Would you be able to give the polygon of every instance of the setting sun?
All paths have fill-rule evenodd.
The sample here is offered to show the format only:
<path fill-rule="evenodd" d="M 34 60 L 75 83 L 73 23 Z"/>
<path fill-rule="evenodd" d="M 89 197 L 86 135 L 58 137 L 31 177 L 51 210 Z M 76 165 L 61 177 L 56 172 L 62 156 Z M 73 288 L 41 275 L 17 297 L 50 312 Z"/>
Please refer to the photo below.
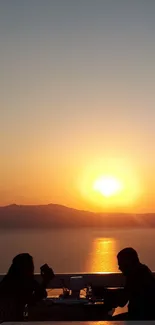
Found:
<path fill-rule="evenodd" d="M 120 181 L 113 177 L 109 176 L 102 176 L 94 182 L 94 187 L 93 185 L 94 190 L 102 194 L 103 196 L 108 197 L 112 196 L 116 194 L 122 190 L 122 185 Z"/>
<path fill-rule="evenodd" d="M 90 207 L 91 210 L 96 211 L 134 211 L 135 207 L 139 205 L 139 200 L 143 194 L 143 186 L 141 180 L 132 163 L 128 160 L 113 157 L 110 159 L 97 161 L 94 160 L 90 166 L 83 170 L 83 173 L 79 175 L 79 189 L 83 198 L 87 203 Z"/>

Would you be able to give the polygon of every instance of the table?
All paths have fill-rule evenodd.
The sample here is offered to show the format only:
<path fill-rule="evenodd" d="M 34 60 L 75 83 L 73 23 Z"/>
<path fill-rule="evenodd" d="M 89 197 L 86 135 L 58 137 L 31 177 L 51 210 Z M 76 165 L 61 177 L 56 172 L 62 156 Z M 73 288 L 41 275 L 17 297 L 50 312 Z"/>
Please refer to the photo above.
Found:
<path fill-rule="evenodd" d="M 52 299 L 48 299 L 46 300 L 41 302 L 30 308 L 29 308 L 27 321 L 89 321 L 94 320 L 98 321 L 108 319 L 110 318 L 106 309 L 103 302 L 99 303 L 88 303 L 80 301 L 76 302 L 70 301 L 66 302 L 65 300 L 64 303 L 61 299 L 57 299 L 57 302 L 52 303 Z"/>

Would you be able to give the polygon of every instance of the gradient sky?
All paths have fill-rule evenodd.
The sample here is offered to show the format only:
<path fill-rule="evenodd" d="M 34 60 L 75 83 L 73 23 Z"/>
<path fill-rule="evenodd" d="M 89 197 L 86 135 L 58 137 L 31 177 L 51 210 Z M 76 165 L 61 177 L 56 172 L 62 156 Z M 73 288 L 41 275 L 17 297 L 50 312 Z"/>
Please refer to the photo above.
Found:
<path fill-rule="evenodd" d="M 72 207 L 93 210 L 120 210 L 140 212 L 155 211 L 155 177 L 154 173 L 155 159 L 155 21 L 155 1 L 151 0 L 39 0 L 0 0 L 0 43 L 1 47 L 0 60 L 0 177 L 0 206 L 12 203 L 25 204 L 61 203 Z M 123 201 L 118 204 L 105 203 L 105 200 L 94 201 L 93 194 L 87 195 L 90 180 L 93 175 L 99 176 L 108 173 L 121 178 L 121 169 L 126 177 L 131 180 L 129 198 L 136 189 L 138 193 L 134 202 L 128 204 Z"/>

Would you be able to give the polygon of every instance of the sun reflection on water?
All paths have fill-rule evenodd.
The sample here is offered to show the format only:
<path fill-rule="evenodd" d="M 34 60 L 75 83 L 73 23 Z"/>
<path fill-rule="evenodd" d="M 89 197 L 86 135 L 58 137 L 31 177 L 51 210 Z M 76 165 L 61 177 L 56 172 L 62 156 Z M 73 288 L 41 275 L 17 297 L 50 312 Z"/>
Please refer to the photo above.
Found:
<path fill-rule="evenodd" d="M 82 325 L 108 325 L 111 323 L 108 321 L 95 321 L 91 322 L 93 321 L 87 321 L 89 322 L 79 323 Z M 76 325 L 76 321 L 75 324 L 73 321 L 72 325 Z M 115 325 L 114 321 L 112 324 Z"/>
<path fill-rule="evenodd" d="M 92 245 L 92 249 L 88 257 L 86 268 L 89 272 L 106 272 L 104 273 L 113 272 L 118 272 L 117 260 L 116 257 L 118 252 L 117 247 L 117 241 L 113 238 L 107 238 L 101 237 L 103 238 L 95 238 L 93 241 Z"/>

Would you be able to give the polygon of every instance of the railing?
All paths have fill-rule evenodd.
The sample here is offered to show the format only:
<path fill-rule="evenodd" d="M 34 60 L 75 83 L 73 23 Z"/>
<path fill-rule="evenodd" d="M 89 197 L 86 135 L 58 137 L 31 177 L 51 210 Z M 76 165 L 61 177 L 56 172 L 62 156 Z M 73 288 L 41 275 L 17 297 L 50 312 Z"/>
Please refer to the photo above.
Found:
<path fill-rule="evenodd" d="M 63 274 L 57 273 L 54 279 L 49 283 L 48 288 L 61 288 L 64 286 L 68 287 L 70 282 L 70 277 L 75 276 L 83 276 L 84 283 L 87 287 L 88 284 L 92 284 L 97 286 L 114 287 L 123 287 L 125 282 L 125 280 L 124 276 L 120 273 L 69 273 L 61 273 Z M 39 282 L 41 282 L 41 275 L 39 274 L 35 274 L 35 279 Z M 0 274 L 0 282 L 4 276 L 4 274 Z M 153 272 L 153 273 L 155 277 L 155 272 Z"/>
<path fill-rule="evenodd" d="M 83 280 L 85 285 L 92 284 L 97 286 L 100 285 L 108 287 L 122 287 L 124 284 L 124 280 L 125 280 L 122 274 L 120 273 L 75 273 L 77 274 L 70 273 L 72 274 L 66 273 L 68 274 L 62 273 L 64 274 L 57 273 L 54 279 L 49 283 L 48 288 L 62 288 L 63 286 L 68 287 L 70 282 L 70 277 L 75 276 L 83 276 Z M 41 275 L 39 274 L 35 274 L 35 279 L 39 282 L 41 282 Z M 0 282 L 4 276 L 4 274 L 0 274 Z"/>

